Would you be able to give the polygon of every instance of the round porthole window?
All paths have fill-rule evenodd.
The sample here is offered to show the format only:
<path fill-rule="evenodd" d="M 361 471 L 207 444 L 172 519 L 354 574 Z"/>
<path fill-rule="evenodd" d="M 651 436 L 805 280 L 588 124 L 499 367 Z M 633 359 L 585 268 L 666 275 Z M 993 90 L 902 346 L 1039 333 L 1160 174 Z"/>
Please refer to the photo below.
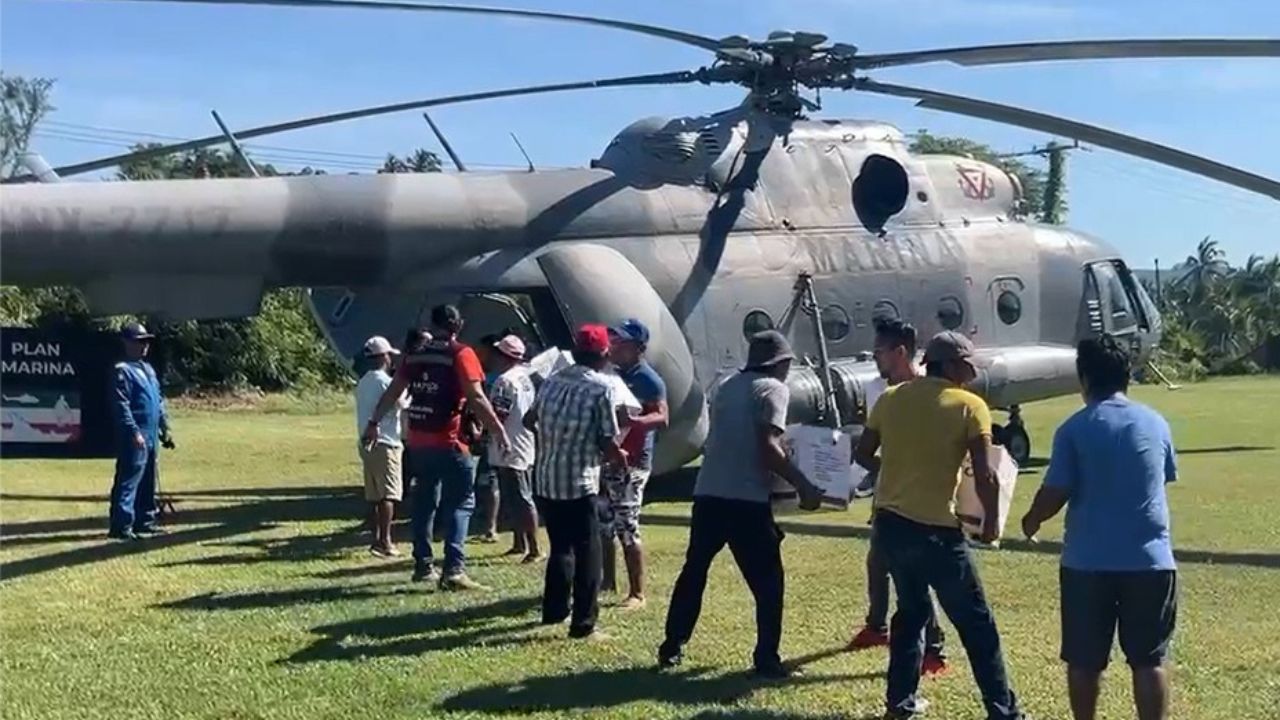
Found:
<path fill-rule="evenodd" d="M 832 304 L 822 308 L 821 320 L 825 339 L 829 342 L 840 342 L 848 336 L 851 326 L 850 318 L 844 308 L 837 304 Z"/>
<path fill-rule="evenodd" d="M 1014 291 L 1005 290 L 997 297 L 997 312 L 998 316 L 1003 323 L 1007 325 L 1012 325 L 1018 322 L 1022 313 L 1022 304 L 1018 295 Z"/>
<path fill-rule="evenodd" d="M 881 300 L 874 305 L 872 312 L 872 321 L 873 325 L 892 320 L 899 319 L 900 315 L 899 311 L 895 304 L 887 300 Z"/>
<path fill-rule="evenodd" d="M 760 332 L 774 329 L 774 324 L 773 320 L 769 314 L 763 310 L 756 309 L 749 312 L 744 318 L 742 327 L 742 331 L 745 338 L 749 339 L 754 335 Z"/>
<path fill-rule="evenodd" d="M 944 297 L 939 303 L 937 311 L 937 318 L 942 327 L 948 330 L 955 330 L 961 327 L 964 321 L 964 308 L 960 301 L 954 297 Z"/>

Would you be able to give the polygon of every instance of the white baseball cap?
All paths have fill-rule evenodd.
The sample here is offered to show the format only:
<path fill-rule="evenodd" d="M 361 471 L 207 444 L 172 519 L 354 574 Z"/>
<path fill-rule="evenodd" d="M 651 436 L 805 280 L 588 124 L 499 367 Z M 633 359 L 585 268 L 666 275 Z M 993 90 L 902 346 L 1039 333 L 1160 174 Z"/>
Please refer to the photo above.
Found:
<path fill-rule="evenodd" d="M 363 352 L 366 357 L 371 357 L 390 354 L 395 355 L 399 355 L 399 350 L 395 349 L 385 337 L 381 336 L 373 336 L 367 340 L 364 346 Z"/>
<path fill-rule="evenodd" d="M 520 338 L 514 335 L 507 335 L 495 344 L 495 349 L 499 352 L 506 356 L 516 360 L 524 360 L 526 352 L 526 346 Z"/>

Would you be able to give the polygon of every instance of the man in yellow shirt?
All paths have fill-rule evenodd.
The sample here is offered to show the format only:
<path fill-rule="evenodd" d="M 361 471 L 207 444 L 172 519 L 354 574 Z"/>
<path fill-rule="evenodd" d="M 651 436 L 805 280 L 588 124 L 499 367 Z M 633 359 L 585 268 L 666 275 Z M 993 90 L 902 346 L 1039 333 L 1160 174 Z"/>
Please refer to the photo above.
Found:
<path fill-rule="evenodd" d="M 982 540 L 988 542 L 997 537 L 997 486 L 987 458 L 991 440 L 991 413 L 983 400 L 962 387 L 976 378 L 976 358 L 972 343 L 963 335 L 949 330 L 932 337 L 925 351 L 926 376 L 888 389 L 874 406 L 854 457 L 867 471 L 878 472 L 873 530 L 889 567 L 898 598 L 898 611 L 891 622 L 886 719 L 910 718 L 923 711 L 927 703 L 917 695 L 923 652 L 923 631 L 932 609 L 927 589 L 933 587 L 943 610 L 959 632 L 990 720 L 1023 718 L 1007 677 L 998 631 L 954 508 L 961 464 L 966 453 L 971 455 L 979 497 L 986 512 Z"/>

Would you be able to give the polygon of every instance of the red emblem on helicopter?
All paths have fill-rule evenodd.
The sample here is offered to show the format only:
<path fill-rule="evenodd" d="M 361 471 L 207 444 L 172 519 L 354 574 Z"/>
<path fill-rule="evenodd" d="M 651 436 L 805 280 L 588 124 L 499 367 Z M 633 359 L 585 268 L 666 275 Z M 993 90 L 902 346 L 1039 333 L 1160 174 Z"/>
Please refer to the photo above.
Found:
<path fill-rule="evenodd" d="M 995 183 L 988 175 L 986 169 L 981 167 L 967 167 L 956 163 L 956 168 L 959 176 L 958 182 L 963 193 L 967 198 L 982 201 L 992 198 L 995 193 Z"/>

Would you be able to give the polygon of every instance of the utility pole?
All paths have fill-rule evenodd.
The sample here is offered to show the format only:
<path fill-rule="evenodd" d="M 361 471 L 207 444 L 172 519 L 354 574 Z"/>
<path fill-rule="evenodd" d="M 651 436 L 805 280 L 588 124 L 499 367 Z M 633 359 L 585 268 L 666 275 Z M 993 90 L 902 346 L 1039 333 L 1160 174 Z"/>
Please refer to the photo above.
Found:
<path fill-rule="evenodd" d="M 1051 141 L 1043 147 L 1033 147 L 1030 151 L 1002 154 L 996 157 L 1003 158 L 1014 158 L 1030 156 L 1046 157 L 1048 161 L 1048 170 L 1043 190 L 1040 221 L 1049 224 L 1061 224 L 1065 221 L 1067 212 L 1066 189 L 1066 152 L 1079 149 L 1087 151 L 1091 149 L 1081 145 L 1078 140 L 1073 140 L 1071 144 L 1067 144 Z"/>

